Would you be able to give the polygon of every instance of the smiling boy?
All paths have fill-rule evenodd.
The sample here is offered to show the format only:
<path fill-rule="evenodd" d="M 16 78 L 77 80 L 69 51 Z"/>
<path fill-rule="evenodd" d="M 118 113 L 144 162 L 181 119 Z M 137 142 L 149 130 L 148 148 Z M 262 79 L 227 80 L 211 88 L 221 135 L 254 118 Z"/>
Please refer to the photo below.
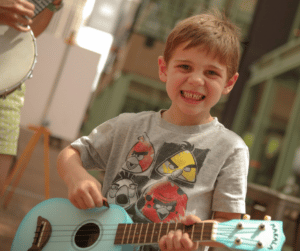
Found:
<path fill-rule="evenodd" d="M 239 43 L 236 27 L 219 14 L 202 14 L 181 21 L 168 36 L 164 54 L 158 59 L 160 79 L 166 83 L 166 91 L 172 102 L 170 109 L 157 112 L 148 112 L 122 114 L 98 126 L 89 136 L 78 139 L 60 153 L 58 160 L 58 171 L 68 187 L 70 201 L 78 208 L 83 209 L 101 206 L 104 196 L 111 203 L 117 204 L 123 207 L 135 222 L 161 222 L 180 221 L 187 225 L 202 221 L 215 221 L 220 222 L 241 217 L 245 212 L 245 202 L 249 156 L 248 148 L 240 137 L 226 128 L 215 118 L 211 116 L 211 108 L 217 104 L 222 95 L 228 94 L 232 89 L 238 77 Z M 220 246 L 216 243 L 194 243 L 187 234 L 177 230 L 160 237 L 159 248 L 164 251 L 207 250 L 203 245 Z M 105 171 L 103 186 L 85 170 L 97 167 Z M 159 250 L 157 245 L 142 246 L 139 250 Z"/>
<path fill-rule="evenodd" d="M 172 105 L 167 111 L 163 113 L 163 119 L 171 123 L 184 126 L 187 125 L 196 125 L 205 124 L 210 122 L 214 119 L 210 114 L 211 108 L 217 104 L 222 95 L 229 93 L 233 87 L 238 77 L 238 73 L 236 73 L 228 79 L 227 67 L 219 62 L 219 60 L 207 52 L 206 48 L 196 47 L 186 49 L 190 42 L 185 42 L 177 47 L 168 63 L 164 59 L 161 55 L 159 58 L 159 75 L 161 80 L 166 83 L 166 89 L 169 97 L 172 101 Z"/>

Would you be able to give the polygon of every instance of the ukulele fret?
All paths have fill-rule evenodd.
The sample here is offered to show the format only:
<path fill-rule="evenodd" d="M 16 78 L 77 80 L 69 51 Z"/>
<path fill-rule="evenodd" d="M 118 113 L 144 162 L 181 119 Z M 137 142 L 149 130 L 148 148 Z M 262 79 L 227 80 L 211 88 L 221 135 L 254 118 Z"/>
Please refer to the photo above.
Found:
<path fill-rule="evenodd" d="M 153 231 L 154 224 L 152 223 L 148 223 L 148 230 L 147 234 L 148 233 L 145 239 L 145 244 L 147 243 L 151 243 L 152 239 Z"/>
<path fill-rule="evenodd" d="M 162 229 L 162 225 L 164 224 L 160 223 L 160 227 L 158 237 L 158 241 L 160 238 L 161 231 Z"/>
<path fill-rule="evenodd" d="M 202 227 L 201 236 L 201 240 L 200 238 L 201 242 L 203 240 L 203 236 L 204 224 L 206 223 L 202 223 Z"/>
<path fill-rule="evenodd" d="M 163 236 L 167 234 L 169 229 L 169 223 L 161 223 L 161 229 L 159 239 Z"/>
<path fill-rule="evenodd" d="M 175 231 L 176 229 L 176 223 L 169 223 L 168 225 L 168 229 L 167 233 L 172 232 L 170 231 Z"/>
<path fill-rule="evenodd" d="M 146 243 L 146 238 L 148 233 L 149 223 L 147 223 L 147 227 L 145 235 L 144 242 L 142 243 Z"/>
<path fill-rule="evenodd" d="M 162 223 L 158 223 L 158 224 L 156 223 L 153 230 L 153 234 L 154 238 L 153 237 L 152 243 L 158 243 L 159 239 L 160 232 Z"/>
<path fill-rule="evenodd" d="M 138 239 L 136 243 L 140 243 L 140 238 L 142 234 L 142 232 L 143 224 L 139 223 L 138 225 L 137 223 L 137 230 L 136 235 L 138 235 Z"/>
<path fill-rule="evenodd" d="M 195 225 L 194 223 L 192 227 L 191 240 L 193 240 L 194 235 L 194 231 Z"/>
<path fill-rule="evenodd" d="M 132 241 L 132 244 L 134 244 L 134 241 L 136 233 L 137 225 L 139 224 L 135 224 L 135 228 Z"/>
<path fill-rule="evenodd" d="M 120 243 L 124 244 L 124 239 L 127 226 L 127 225 L 126 223 L 125 228 L 123 234 L 122 242 Z"/>
<path fill-rule="evenodd" d="M 153 242 L 153 238 L 155 227 L 155 225 L 156 223 L 153 224 L 152 232 L 150 244 L 151 243 Z"/>
<path fill-rule="evenodd" d="M 205 223 L 205 226 L 203 232 L 204 232 L 203 236 L 203 240 L 207 241 L 208 240 L 212 240 L 213 226 L 214 223 Z"/>
<path fill-rule="evenodd" d="M 127 240 L 127 244 L 129 244 L 129 240 L 130 240 L 132 225 L 134 224 L 130 224 L 129 223 L 130 227 L 128 234 Z"/>

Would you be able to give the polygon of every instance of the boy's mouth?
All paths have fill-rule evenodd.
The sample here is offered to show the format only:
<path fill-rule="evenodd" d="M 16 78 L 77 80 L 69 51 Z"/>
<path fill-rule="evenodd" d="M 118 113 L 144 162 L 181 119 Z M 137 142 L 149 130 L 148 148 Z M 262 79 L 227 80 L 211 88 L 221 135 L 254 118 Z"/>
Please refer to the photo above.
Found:
<path fill-rule="evenodd" d="M 184 91 L 180 91 L 181 94 L 184 98 L 191 99 L 198 101 L 200 101 L 204 99 L 205 97 L 204 95 L 192 93 L 193 92 Z"/>

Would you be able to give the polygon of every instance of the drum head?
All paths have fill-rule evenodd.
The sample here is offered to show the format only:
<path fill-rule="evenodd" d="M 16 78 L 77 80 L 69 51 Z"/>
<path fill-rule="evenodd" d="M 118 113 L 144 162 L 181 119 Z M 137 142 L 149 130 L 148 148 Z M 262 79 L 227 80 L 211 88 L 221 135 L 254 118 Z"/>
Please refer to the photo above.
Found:
<path fill-rule="evenodd" d="M 32 31 L 26 32 L 20 32 L 8 26 L 4 25 L 0 25 L 0 93 L 6 90 L 13 90 L 18 86 L 30 76 L 35 63 L 36 53 L 36 45 L 34 37 Z"/>

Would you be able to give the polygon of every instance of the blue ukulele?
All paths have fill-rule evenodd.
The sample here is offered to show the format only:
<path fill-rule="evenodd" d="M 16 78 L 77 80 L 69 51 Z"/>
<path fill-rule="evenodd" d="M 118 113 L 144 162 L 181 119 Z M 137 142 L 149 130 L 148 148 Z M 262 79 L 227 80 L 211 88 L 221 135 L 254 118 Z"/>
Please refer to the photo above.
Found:
<path fill-rule="evenodd" d="M 21 251 L 25 250 L 32 251 L 56 251 L 60 250 L 93 251 L 99 250 L 104 251 L 129 251 L 138 250 L 139 246 L 152 243 L 157 243 L 162 236 L 172 230 L 181 229 L 185 232 L 189 233 L 190 238 L 195 241 L 215 241 L 223 244 L 229 248 L 243 250 L 268 251 L 272 250 L 277 251 L 281 250 L 285 239 L 281 221 L 239 220 L 233 220 L 222 223 L 199 223 L 189 226 L 185 226 L 180 223 L 144 223 L 133 224 L 131 219 L 122 207 L 112 204 L 98 208 L 84 210 L 80 210 L 75 207 L 66 199 L 55 198 L 44 201 L 37 205 L 25 216 L 18 229 L 12 244 L 11 251 Z"/>

